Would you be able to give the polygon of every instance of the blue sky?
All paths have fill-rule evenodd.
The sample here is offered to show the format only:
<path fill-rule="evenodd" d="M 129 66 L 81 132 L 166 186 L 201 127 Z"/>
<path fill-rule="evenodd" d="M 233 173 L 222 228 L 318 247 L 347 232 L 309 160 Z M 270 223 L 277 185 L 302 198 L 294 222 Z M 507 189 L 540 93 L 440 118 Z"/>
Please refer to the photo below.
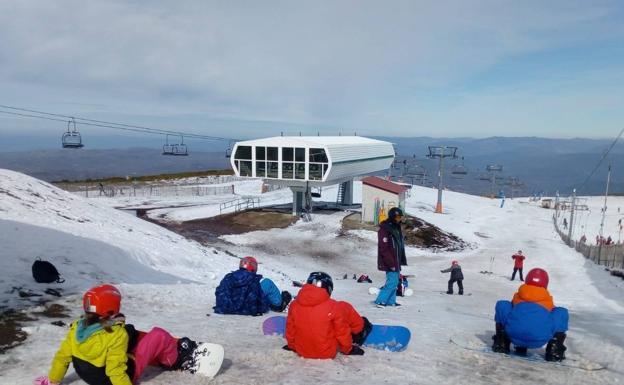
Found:
<path fill-rule="evenodd" d="M 59 0 L 61 1 L 0 2 L 0 104 L 151 127 L 237 138 L 289 134 L 336 134 L 340 132 L 368 135 L 457 137 L 522 136 L 609 138 L 615 136 L 624 123 L 624 3 L 620 1 L 520 1 L 488 0 L 460 1 L 312 1 L 168 2 Z M 0 114 L 0 132 L 13 136 L 56 137 L 64 130 L 63 123 L 21 119 Z M 83 127 L 79 128 L 93 137 L 117 134 L 111 130 Z"/>

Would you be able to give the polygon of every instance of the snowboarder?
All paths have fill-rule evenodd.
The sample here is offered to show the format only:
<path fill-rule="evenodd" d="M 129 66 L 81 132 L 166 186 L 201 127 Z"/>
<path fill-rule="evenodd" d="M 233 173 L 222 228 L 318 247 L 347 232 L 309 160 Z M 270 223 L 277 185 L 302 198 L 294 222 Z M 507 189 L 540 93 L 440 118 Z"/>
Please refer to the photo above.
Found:
<path fill-rule="evenodd" d="M 448 282 L 448 289 L 446 294 L 453 294 L 453 285 L 456 281 L 459 289 L 458 294 L 463 296 L 463 281 L 464 277 L 460 266 L 457 260 L 453 260 L 451 265 L 452 266 L 446 269 L 442 270 L 441 269 L 441 273 L 451 273 L 450 278 Z"/>
<path fill-rule="evenodd" d="M 257 273 L 258 263 L 254 257 L 246 256 L 240 260 L 239 266 L 238 270 L 226 274 L 215 291 L 216 301 L 214 308 L 215 313 L 249 315 L 257 316 L 272 310 L 278 312 L 284 311 L 290 302 L 292 298 L 291 294 L 287 291 L 280 292 L 273 281 Z"/>
<path fill-rule="evenodd" d="M 99 384 L 126 385 L 136 384 L 147 365 L 158 365 L 168 370 L 188 369 L 192 362 L 194 349 L 198 344 L 186 337 L 177 339 L 163 329 L 155 327 L 147 333 L 138 331 L 130 324 L 125 324 L 125 317 L 120 313 L 121 301 L 121 294 L 116 287 L 106 284 L 89 289 L 83 296 L 83 316 L 71 324 L 70 329 L 54 357 L 48 376 L 40 376 L 33 382 L 37 385 L 59 385 L 63 379 L 70 363 L 73 363 L 74 370 L 81 379 L 90 385 Z"/>
<path fill-rule="evenodd" d="M 306 358 L 326 359 L 335 358 L 338 350 L 347 355 L 363 355 L 364 351 L 360 346 L 365 340 L 372 327 L 368 319 L 359 315 L 352 305 L 346 302 L 332 299 L 333 283 L 331 276 L 323 272 L 312 272 L 306 282 L 289 308 L 285 333 L 287 344 L 282 348 L 296 352 L 300 356 Z"/>
<path fill-rule="evenodd" d="M 386 281 L 384 285 L 381 289 L 375 301 L 377 307 L 394 306 L 400 306 L 396 301 L 396 290 L 399 283 L 399 278 L 401 267 L 407 265 L 404 243 L 404 239 L 401 228 L 401 223 L 403 216 L 403 211 L 397 207 L 393 207 L 388 212 L 388 218 L 380 223 L 378 233 L 378 270 L 386 272 Z"/>
<path fill-rule="evenodd" d="M 568 309 L 554 306 L 553 299 L 547 289 L 549 281 L 548 273 L 540 268 L 534 268 L 527 275 L 526 283 L 521 285 L 511 301 L 501 300 L 496 303 L 495 311 L 496 333 L 493 337 L 494 342 L 492 347 L 493 351 L 501 353 L 510 353 L 510 343 L 513 343 L 517 354 L 526 354 L 528 348 L 539 348 L 547 343 L 545 359 L 549 361 L 562 361 L 565 357 L 566 348 L 564 344 L 569 318 Z"/>
<path fill-rule="evenodd" d="M 520 281 L 524 281 L 523 276 L 523 262 L 525 258 L 523 254 L 522 250 L 518 250 L 518 252 L 511 257 L 514 261 L 514 267 L 513 272 L 511 277 L 511 281 L 514 281 L 516 273 L 519 272 Z"/>

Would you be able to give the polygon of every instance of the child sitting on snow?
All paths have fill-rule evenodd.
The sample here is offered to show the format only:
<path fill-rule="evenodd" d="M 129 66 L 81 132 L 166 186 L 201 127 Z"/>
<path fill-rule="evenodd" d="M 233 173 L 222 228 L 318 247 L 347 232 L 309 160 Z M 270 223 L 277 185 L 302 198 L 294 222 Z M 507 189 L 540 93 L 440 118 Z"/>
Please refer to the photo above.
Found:
<path fill-rule="evenodd" d="M 149 365 L 159 365 L 169 370 L 187 369 L 192 361 L 192 354 L 197 344 L 188 338 L 176 339 L 163 329 L 155 327 L 149 332 L 137 332 L 131 324 L 125 324 L 124 316 L 120 312 L 121 293 L 112 285 L 101 285 L 88 290 L 83 297 L 83 306 L 85 313 L 81 318 L 71 324 L 70 329 L 55 356 L 48 376 L 41 376 L 34 381 L 34 385 L 59 385 L 63 379 L 71 362 L 77 374 L 82 380 L 91 385 L 131 385 L 138 381 L 145 368 Z"/>
<path fill-rule="evenodd" d="M 452 266 L 446 269 L 442 270 L 441 269 L 441 273 L 451 273 L 450 278 L 448 282 L 448 287 L 447 294 L 453 294 L 453 285 L 456 281 L 459 289 L 458 294 L 463 296 L 463 281 L 464 277 L 460 266 L 457 260 L 453 260 L 451 265 Z"/>
<path fill-rule="evenodd" d="M 257 316 L 272 310 L 278 312 L 282 312 L 288 305 L 292 298 L 291 294 L 287 291 L 280 292 L 273 281 L 257 273 L 258 263 L 255 258 L 248 256 L 241 259 L 239 266 L 239 270 L 226 274 L 215 291 L 216 301 L 214 308 L 215 313 L 249 315 Z"/>
<path fill-rule="evenodd" d="M 287 319 L 285 334 L 287 342 L 283 349 L 295 351 L 300 357 L 322 359 L 335 358 L 338 350 L 347 355 L 363 355 L 364 351 L 359 346 L 364 342 L 372 327 L 368 319 L 360 316 L 350 303 L 342 301 L 336 301 L 330 298 L 333 288 L 332 278 L 324 272 L 312 272 L 306 282 L 290 306 Z"/>
<path fill-rule="evenodd" d="M 521 285 L 511 301 L 502 300 L 497 302 L 495 310 L 496 334 L 492 337 L 494 341 L 492 348 L 495 352 L 510 353 L 510 343 L 514 344 L 516 353 L 526 354 L 528 348 L 539 348 L 547 343 L 545 359 L 549 361 L 562 361 L 565 357 L 566 348 L 563 343 L 566 337 L 565 333 L 568 328 L 568 309 L 554 306 L 553 300 L 547 289 L 549 278 L 546 271 L 536 267 L 527 274 L 525 284 Z"/>

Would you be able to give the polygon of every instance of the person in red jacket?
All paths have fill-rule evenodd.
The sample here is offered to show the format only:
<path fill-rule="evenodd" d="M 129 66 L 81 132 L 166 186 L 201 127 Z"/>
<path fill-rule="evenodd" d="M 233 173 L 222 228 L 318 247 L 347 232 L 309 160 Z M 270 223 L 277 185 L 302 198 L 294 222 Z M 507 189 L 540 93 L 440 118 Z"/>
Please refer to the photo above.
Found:
<path fill-rule="evenodd" d="M 521 281 L 524 281 L 523 274 L 523 262 L 525 258 L 523 254 L 522 250 L 518 250 L 519 251 L 510 258 L 514 259 L 514 267 L 511 279 L 512 282 L 515 278 L 516 273 L 519 272 L 519 276 Z"/>
<path fill-rule="evenodd" d="M 361 317 L 349 303 L 341 301 L 337 301 L 330 298 L 333 288 L 332 278 L 324 272 L 312 272 L 289 308 L 285 333 L 287 344 L 284 349 L 294 351 L 300 356 L 306 358 L 324 359 L 335 358 L 338 351 L 347 355 L 363 355 L 364 351 L 357 345 L 362 344 L 372 327 L 370 323 L 365 317 Z"/>

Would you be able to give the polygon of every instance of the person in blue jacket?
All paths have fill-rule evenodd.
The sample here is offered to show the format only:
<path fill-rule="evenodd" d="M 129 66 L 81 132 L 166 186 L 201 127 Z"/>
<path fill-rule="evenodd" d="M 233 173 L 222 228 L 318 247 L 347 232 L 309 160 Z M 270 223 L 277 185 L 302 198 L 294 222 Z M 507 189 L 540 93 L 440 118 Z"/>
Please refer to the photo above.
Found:
<path fill-rule="evenodd" d="M 238 270 L 228 273 L 221 281 L 215 292 L 216 300 L 216 304 L 213 308 L 215 313 L 228 314 L 250 315 L 255 316 L 263 314 L 271 310 L 278 312 L 284 311 L 290 302 L 292 298 L 291 294 L 287 291 L 280 291 L 272 280 L 257 273 L 258 263 L 254 257 L 247 256 L 241 259 Z"/>
<path fill-rule="evenodd" d="M 534 268 L 526 276 L 525 284 L 521 285 L 511 301 L 501 300 L 496 303 L 495 311 L 496 333 L 493 337 L 494 342 L 492 347 L 493 351 L 500 353 L 510 353 L 510 343 L 513 343 L 517 354 L 526 355 L 528 348 L 540 348 L 546 344 L 545 360 L 550 361 L 562 361 L 565 357 L 566 348 L 564 344 L 568 327 L 569 314 L 567 309 L 562 307 L 555 307 L 552 297 L 547 289 L 549 281 L 548 273 L 540 268 Z"/>

